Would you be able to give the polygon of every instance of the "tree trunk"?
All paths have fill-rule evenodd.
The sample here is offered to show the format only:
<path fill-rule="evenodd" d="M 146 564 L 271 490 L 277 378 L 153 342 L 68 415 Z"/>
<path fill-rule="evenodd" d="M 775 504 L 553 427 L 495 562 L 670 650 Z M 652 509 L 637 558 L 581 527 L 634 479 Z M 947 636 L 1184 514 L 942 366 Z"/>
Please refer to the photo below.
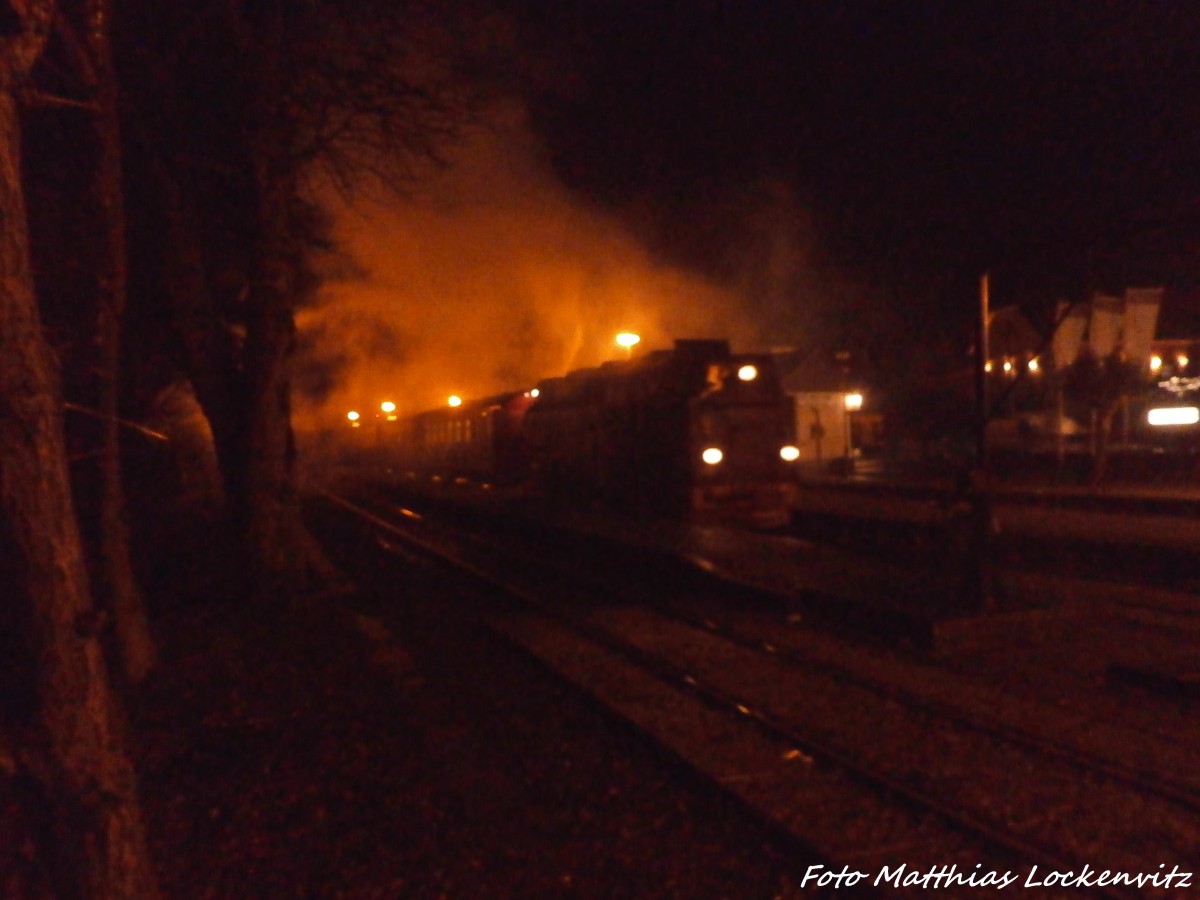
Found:
<path fill-rule="evenodd" d="M 202 231 L 188 195 L 173 167 L 163 157 L 151 155 L 149 165 L 162 202 L 167 243 L 165 275 L 190 378 L 212 432 L 226 503 L 244 593 L 251 597 L 288 597 L 305 587 L 311 574 L 326 582 L 334 579 L 336 574 L 301 522 L 296 480 L 296 453 L 290 415 L 290 362 L 295 340 L 292 288 L 295 278 L 287 243 L 292 230 L 288 216 L 291 197 L 283 187 L 263 196 L 258 217 L 259 244 L 255 248 L 253 270 L 245 299 L 245 336 L 240 348 L 224 328 L 208 287 L 202 252 Z"/>
<path fill-rule="evenodd" d="M 98 256 L 96 310 L 97 398 L 103 426 L 98 464 L 98 526 L 96 538 L 97 601 L 112 614 L 116 648 L 125 678 L 134 683 L 140 682 L 155 665 L 156 650 L 131 562 L 126 502 L 122 484 L 119 433 L 119 405 L 121 322 L 125 309 L 128 275 L 121 156 L 121 135 L 117 104 L 117 82 L 110 41 L 111 0 L 90 0 L 86 5 L 86 50 L 97 109 L 93 116 L 93 128 L 98 147 L 98 161 L 91 184 L 99 216 L 102 251 Z"/>
<path fill-rule="evenodd" d="M 297 277 L 290 240 L 295 240 L 289 215 L 293 194 L 291 182 L 260 174 L 258 181 L 258 212 L 259 244 L 252 268 L 248 297 L 247 332 L 243 358 L 243 389 L 239 435 L 242 440 L 235 457 L 237 518 L 259 582 L 255 587 L 259 594 L 288 596 L 303 588 L 309 575 L 308 550 L 301 521 L 296 476 L 296 450 L 291 421 L 291 361 L 295 343 L 294 305 Z"/>
<path fill-rule="evenodd" d="M 8 609 L 0 625 L 0 647 L 7 653 L 0 670 L 0 694 L 6 729 L 13 737 L 19 778 L 31 785 L 37 799 L 22 806 L 30 820 L 44 823 L 39 849 L 58 895 L 94 898 L 152 898 L 158 894 L 146 849 L 132 766 L 123 751 L 123 739 L 98 635 L 100 623 L 90 602 L 81 545 L 71 497 L 63 436 L 62 405 L 52 354 L 43 337 L 32 281 L 23 190 L 20 174 L 20 136 L 14 90 L 41 50 L 53 11 L 52 2 L 30 3 L 22 7 L 24 34 L 0 42 L 0 320 L 0 544 L 2 592 Z"/>

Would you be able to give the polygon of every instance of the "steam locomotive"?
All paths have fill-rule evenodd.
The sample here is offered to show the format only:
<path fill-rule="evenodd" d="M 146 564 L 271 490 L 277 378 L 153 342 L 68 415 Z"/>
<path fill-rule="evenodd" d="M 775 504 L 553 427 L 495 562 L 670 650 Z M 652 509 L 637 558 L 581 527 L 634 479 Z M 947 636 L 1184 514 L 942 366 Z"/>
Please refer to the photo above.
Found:
<path fill-rule="evenodd" d="M 622 510 L 707 521 L 734 521 L 765 528 L 787 522 L 795 488 L 789 463 L 799 454 L 790 441 L 793 432 L 792 409 L 769 355 L 733 355 L 726 340 L 678 340 L 673 347 L 544 380 L 534 390 L 504 394 L 422 413 L 400 422 L 393 450 L 404 469 L 443 477 L 513 485 L 570 501 L 597 501 Z"/>

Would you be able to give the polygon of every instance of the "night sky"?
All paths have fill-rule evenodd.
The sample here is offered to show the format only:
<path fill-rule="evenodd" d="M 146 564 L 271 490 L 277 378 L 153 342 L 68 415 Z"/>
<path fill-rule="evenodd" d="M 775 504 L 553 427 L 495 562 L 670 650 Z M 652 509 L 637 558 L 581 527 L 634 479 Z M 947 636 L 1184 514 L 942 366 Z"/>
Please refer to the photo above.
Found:
<path fill-rule="evenodd" d="M 971 309 L 979 273 L 991 270 L 999 301 L 1045 306 L 1055 298 L 1136 284 L 1195 285 L 1200 263 L 1200 12 L 1193 3 L 1032 2 L 786 2 L 699 0 L 526 4 L 521 17 L 531 118 L 559 176 L 574 192 L 625 217 L 655 252 L 721 279 L 755 259 L 755 228 L 745 222 L 766 196 L 787 192 L 795 227 L 815 243 L 821 261 L 848 277 L 873 283 L 921 320 L 949 322 Z"/>
<path fill-rule="evenodd" d="M 446 164 L 399 197 L 337 213 L 338 236 L 368 277 L 328 288 L 324 304 L 301 315 L 302 359 L 322 375 L 315 420 L 403 392 L 419 410 L 450 394 L 492 394 L 613 357 L 615 332 L 637 330 L 650 348 L 680 337 L 726 337 L 740 350 L 787 348 L 827 357 L 851 349 L 856 366 L 882 383 L 919 370 L 922 379 L 969 366 L 980 275 L 990 273 L 993 307 L 1019 305 L 1037 328 L 1048 331 L 1057 299 L 1086 300 L 1093 291 L 1162 285 L 1168 290 L 1162 321 L 1200 334 L 1200 13 L 1194 3 L 1024 2 L 777 2 L 773 0 L 503 0 L 467 20 L 493 36 L 502 58 L 494 102 L 446 155 Z"/>

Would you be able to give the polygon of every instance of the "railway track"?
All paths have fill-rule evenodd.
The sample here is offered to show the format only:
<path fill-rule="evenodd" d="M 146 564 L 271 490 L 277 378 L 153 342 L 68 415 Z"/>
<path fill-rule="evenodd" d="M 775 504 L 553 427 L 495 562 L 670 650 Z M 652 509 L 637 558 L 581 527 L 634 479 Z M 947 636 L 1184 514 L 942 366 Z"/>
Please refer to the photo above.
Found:
<path fill-rule="evenodd" d="M 810 819 L 800 838 L 847 871 L 889 876 L 900 864 L 909 867 L 898 878 L 954 864 L 960 878 L 1014 876 L 1029 890 L 1056 896 L 1044 874 L 1112 869 L 1162 878 L 1165 870 L 1144 868 L 1156 852 L 1190 865 L 1199 799 L 1194 786 L 1163 780 L 1144 768 L 1086 753 L 1067 743 L 969 713 L 950 702 L 751 635 L 689 613 L 677 598 L 666 601 L 610 574 L 600 578 L 576 565 L 557 569 L 484 535 L 455 535 L 453 548 L 432 529 L 413 534 L 413 515 L 355 509 L 388 535 L 385 541 L 415 545 L 518 599 L 527 612 L 498 623 L 497 628 L 651 732 L 673 731 L 671 707 L 688 708 L 707 723 L 702 731 L 742 747 L 741 756 L 717 766 L 717 780 L 779 821 Z M 850 810 L 857 825 L 840 831 L 849 840 L 834 840 L 829 826 Z M 1137 890 L 1091 885 L 1099 896 L 1139 896 Z M 752 758 L 767 775 L 737 775 Z M 656 696 L 648 710 L 628 697 Z M 572 595 L 570 607 L 546 597 Z M 702 759 L 710 751 L 700 746 L 691 751 Z"/>

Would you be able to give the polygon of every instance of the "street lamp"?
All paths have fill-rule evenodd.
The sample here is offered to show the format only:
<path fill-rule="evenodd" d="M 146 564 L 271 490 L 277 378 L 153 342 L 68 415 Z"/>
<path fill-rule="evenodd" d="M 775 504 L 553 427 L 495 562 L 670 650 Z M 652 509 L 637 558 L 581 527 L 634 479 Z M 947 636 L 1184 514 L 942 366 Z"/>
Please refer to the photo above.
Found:
<path fill-rule="evenodd" d="M 462 402 L 463 402 L 461 397 L 457 395 L 451 395 L 448 399 L 448 405 L 451 407 L 456 407 L 461 406 Z"/>
<path fill-rule="evenodd" d="M 381 410 L 386 416 L 388 421 L 395 421 L 397 417 L 395 416 L 396 404 L 393 402 L 389 401 L 385 401 L 380 405 Z"/>
<path fill-rule="evenodd" d="M 631 357 L 633 347 L 639 343 L 641 339 L 638 334 L 629 332 L 623 332 L 616 335 L 615 342 L 626 350 L 627 358 Z"/>

